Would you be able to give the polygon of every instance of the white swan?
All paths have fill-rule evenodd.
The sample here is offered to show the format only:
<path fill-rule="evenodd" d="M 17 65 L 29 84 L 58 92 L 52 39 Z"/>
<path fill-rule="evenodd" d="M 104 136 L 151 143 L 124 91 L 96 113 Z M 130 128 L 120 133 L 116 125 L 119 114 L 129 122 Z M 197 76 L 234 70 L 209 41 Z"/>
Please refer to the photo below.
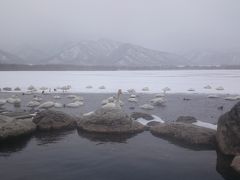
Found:
<path fill-rule="evenodd" d="M 120 100 L 120 95 L 122 94 L 122 90 L 120 88 L 118 91 L 116 100 L 112 101 L 114 102 L 109 102 L 101 107 L 104 109 L 121 109 L 121 104 L 122 104 Z"/>
<path fill-rule="evenodd" d="M 11 104 L 17 104 L 21 103 L 21 99 L 20 98 L 19 99 L 17 95 L 13 95 L 13 96 L 7 99 L 7 102 Z"/>
<path fill-rule="evenodd" d="M 104 86 L 100 86 L 99 89 L 106 89 L 106 87 Z"/>
<path fill-rule="evenodd" d="M 67 98 L 72 99 L 77 98 L 75 97 L 79 97 L 78 96 L 71 94 L 67 96 Z"/>
<path fill-rule="evenodd" d="M 64 105 L 60 103 L 56 103 L 58 102 L 54 103 L 54 107 L 56 108 L 60 108 L 64 107 Z"/>
<path fill-rule="evenodd" d="M 66 107 L 73 108 L 74 108 L 84 105 L 84 103 L 80 101 L 76 101 L 71 103 L 66 104 Z"/>
<path fill-rule="evenodd" d="M 127 100 L 130 102 L 138 103 L 136 102 L 138 102 L 137 98 L 133 98 L 131 97 Z"/>
<path fill-rule="evenodd" d="M 80 96 L 76 96 L 76 97 L 72 99 L 73 102 L 78 101 L 84 101 L 84 98 Z"/>
<path fill-rule="evenodd" d="M 0 107 L 4 105 L 5 103 L 6 105 L 7 100 L 3 99 L 0 99 Z"/>
<path fill-rule="evenodd" d="M 46 109 L 52 108 L 53 107 L 55 103 L 51 101 L 46 101 L 48 102 L 45 102 L 39 106 L 39 108 Z"/>
<path fill-rule="evenodd" d="M 34 96 L 33 101 L 37 101 L 38 102 L 42 101 L 42 98 L 40 97 L 35 97 Z"/>
<path fill-rule="evenodd" d="M 55 99 L 60 99 L 62 98 L 58 95 L 56 95 L 52 97 Z"/>
<path fill-rule="evenodd" d="M 205 89 L 211 89 L 213 88 L 209 85 L 208 85 L 203 88 Z"/>
<path fill-rule="evenodd" d="M 155 107 L 149 104 L 145 104 L 139 107 L 142 109 L 149 110 L 153 110 L 154 108 Z"/>
<path fill-rule="evenodd" d="M 163 93 L 159 93 L 155 95 L 156 98 L 163 97 L 165 97 L 165 94 Z"/>
<path fill-rule="evenodd" d="M 240 100 L 240 96 L 228 96 L 230 97 L 226 97 L 223 99 L 231 101 Z"/>
<path fill-rule="evenodd" d="M 88 89 L 94 88 L 90 85 L 86 86 L 87 90 Z"/>
<path fill-rule="evenodd" d="M 219 96 L 217 95 L 209 95 L 206 97 L 211 98 L 219 98 Z"/>
<path fill-rule="evenodd" d="M 35 108 L 36 107 L 40 105 L 41 104 L 37 101 L 30 101 L 29 103 L 28 101 L 27 107 Z"/>
<path fill-rule="evenodd" d="M 216 88 L 216 90 L 220 90 L 221 91 L 225 89 L 221 86 L 220 86 Z"/>
<path fill-rule="evenodd" d="M 188 91 L 195 91 L 195 89 L 191 88 L 189 88 Z"/>
<path fill-rule="evenodd" d="M 144 87 L 143 89 L 142 87 L 142 91 L 149 91 L 149 88 L 148 87 Z"/>
<path fill-rule="evenodd" d="M 149 101 L 154 105 L 156 106 L 165 105 L 163 104 L 167 101 L 163 98 L 160 97 L 156 98 L 155 98 Z"/>

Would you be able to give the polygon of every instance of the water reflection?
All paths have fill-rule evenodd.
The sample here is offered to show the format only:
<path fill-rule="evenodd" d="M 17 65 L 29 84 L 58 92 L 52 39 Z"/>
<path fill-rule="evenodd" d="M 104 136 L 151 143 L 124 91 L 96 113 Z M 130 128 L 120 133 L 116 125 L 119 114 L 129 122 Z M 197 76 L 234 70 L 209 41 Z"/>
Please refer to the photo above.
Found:
<path fill-rule="evenodd" d="M 132 134 L 114 134 L 98 133 L 92 133 L 88 132 L 78 129 L 77 131 L 79 136 L 87 139 L 91 141 L 102 143 L 107 142 L 125 143 L 127 143 L 127 140 L 137 135 L 136 133 Z"/>
<path fill-rule="evenodd" d="M 216 169 L 219 174 L 221 174 L 224 179 L 229 180 L 235 180 L 240 179 L 240 174 L 239 174 L 235 171 L 233 170 L 235 169 L 231 168 L 231 165 L 230 167 L 232 161 L 234 157 L 232 156 L 228 156 L 223 154 L 217 150 L 217 156 Z"/>
<path fill-rule="evenodd" d="M 190 145 L 183 141 L 178 140 L 170 137 L 163 136 L 153 133 L 152 134 L 153 136 L 163 139 L 167 141 L 172 144 L 176 145 L 183 148 L 197 151 L 206 150 L 215 150 L 216 148 L 215 146 L 207 145 L 193 145 L 195 144 Z"/>
<path fill-rule="evenodd" d="M 31 135 L 27 135 L 25 136 L 18 137 L 16 138 L 12 138 L 2 141 L 0 141 L 0 156 L 9 156 L 13 153 L 21 151 L 26 147 L 32 136 Z"/>
<path fill-rule="evenodd" d="M 67 135 L 72 134 L 76 131 L 74 130 L 53 130 L 51 131 L 39 131 L 34 134 L 34 138 L 36 139 L 38 145 L 43 145 L 55 143 L 62 141 Z"/>

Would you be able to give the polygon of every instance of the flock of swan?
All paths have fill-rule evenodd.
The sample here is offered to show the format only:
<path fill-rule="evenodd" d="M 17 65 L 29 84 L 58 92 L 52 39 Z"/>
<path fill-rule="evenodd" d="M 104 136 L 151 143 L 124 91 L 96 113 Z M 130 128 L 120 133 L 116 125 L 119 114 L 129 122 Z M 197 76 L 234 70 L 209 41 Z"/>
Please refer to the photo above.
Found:
<path fill-rule="evenodd" d="M 27 107 L 34 108 L 44 109 L 57 108 L 62 108 L 66 107 L 71 108 L 76 108 L 84 105 L 84 98 L 78 95 L 70 94 L 66 97 L 72 101 L 66 104 L 63 104 L 57 101 L 62 98 L 60 93 L 53 93 L 53 98 L 55 101 L 50 101 L 42 102 L 43 98 L 39 94 L 39 89 L 42 95 L 49 94 L 53 92 L 57 92 L 62 91 L 64 94 L 71 89 L 71 85 L 66 85 L 61 87 L 57 87 L 53 89 L 46 87 L 41 87 L 38 89 L 32 85 L 27 88 L 27 91 L 22 93 L 22 95 L 33 95 L 33 99 L 27 103 Z M 150 100 L 148 104 L 139 105 L 140 109 L 151 110 L 156 106 L 164 106 L 166 103 L 166 93 L 172 90 L 168 87 L 162 88 L 162 93 L 156 94 L 154 98 Z M 119 89 L 116 96 L 117 97 L 113 96 L 101 101 L 102 108 L 109 108 L 107 109 L 116 108 L 121 108 L 124 104 L 120 99 L 121 94 L 123 94 L 122 90 Z M 18 95 L 12 95 L 11 97 L 4 99 L 0 99 L 0 107 L 7 103 L 17 105 L 21 103 L 21 100 Z M 140 95 L 133 89 L 128 89 L 127 91 L 129 95 L 128 100 L 129 103 L 138 103 L 139 101 L 138 99 Z M 240 96 L 230 96 L 223 98 L 226 100 L 240 100 Z M 218 98 L 221 96 L 215 95 L 208 95 L 207 98 Z M 6 87 L 2 89 L 5 91 L 10 91 L 13 89 L 9 87 Z M 223 91 L 224 89 L 222 86 L 215 88 L 216 90 Z M 142 88 L 142 92 L 149 91 L 149 87 Z M 202 87 L 205 89 L 211 89 L 213 88 L 209 85 Z M 20 87 L 16 87 L 13 91 L 21 91 Z M 88 89 L 93 88 L 93 86 L 89 85 L 85 87 Z M 106 86 L 100 86 L 99 89 L 106 89 Z M 195 91 L 195 89 L 191 88 L 187 91 Z"/>

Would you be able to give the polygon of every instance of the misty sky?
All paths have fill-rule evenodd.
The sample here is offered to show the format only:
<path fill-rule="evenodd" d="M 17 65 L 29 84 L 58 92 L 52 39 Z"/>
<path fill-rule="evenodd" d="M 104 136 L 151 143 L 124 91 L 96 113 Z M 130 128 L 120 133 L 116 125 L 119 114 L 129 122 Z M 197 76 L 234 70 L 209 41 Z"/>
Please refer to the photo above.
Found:
<path fill-rule="evenodd" d="M 159 50 L 175 52 L 184 52 L 196 49 L 234 49 L 240 50 L 240 0 L 0 0 L 0 48 L 4 49 L 13 47 L 17 45 L 71 41 L 77 41 L 83 39 L 94 39 L 105 38 L 132 43 Z"/>

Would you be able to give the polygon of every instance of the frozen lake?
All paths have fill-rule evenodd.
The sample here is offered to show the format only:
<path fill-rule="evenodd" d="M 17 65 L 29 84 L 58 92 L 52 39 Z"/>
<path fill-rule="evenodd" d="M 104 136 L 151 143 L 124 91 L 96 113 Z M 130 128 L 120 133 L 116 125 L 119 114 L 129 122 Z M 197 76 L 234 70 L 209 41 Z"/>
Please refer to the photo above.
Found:
<path fill-rule="evenodd" d="M 188 91 L 191 87 L 198 93 L 222 93 L 239 94 L 240 86 L 240 70 L 171 70 L 165 71 L 0 71 L 0 88 L 6 87 L 10 87 L 14 88 L 18 86 L 23 90 L 26 90 L 28 86 L 32 85 L 38 88 L 44 86 L 48 87 L 52 89 L 66 85 L 71 85 L 71 92 L 90 92 L 96 93 L 116 92 L 118 88 L 124 91 L 134 88 L 137 92 L 143 92 L 141 88 L 148 87 L 149 89 L 148 93 L 154 93 L 161 92 L 164 87 L 168 87 L 171 89 L 170 93 L 193 93 L 193 91 Z M 203 89 L 205 85 L 210 85 L 213 89 Z M 221 91 L 215 89 L 220 86 L 221 86 L 225 89 Z M 103 85 L 107 88 L 105 89 L 100 89 L 98 88 Z M 90 84 L 93 88 L 89 89 L 85 88 Z"/>

